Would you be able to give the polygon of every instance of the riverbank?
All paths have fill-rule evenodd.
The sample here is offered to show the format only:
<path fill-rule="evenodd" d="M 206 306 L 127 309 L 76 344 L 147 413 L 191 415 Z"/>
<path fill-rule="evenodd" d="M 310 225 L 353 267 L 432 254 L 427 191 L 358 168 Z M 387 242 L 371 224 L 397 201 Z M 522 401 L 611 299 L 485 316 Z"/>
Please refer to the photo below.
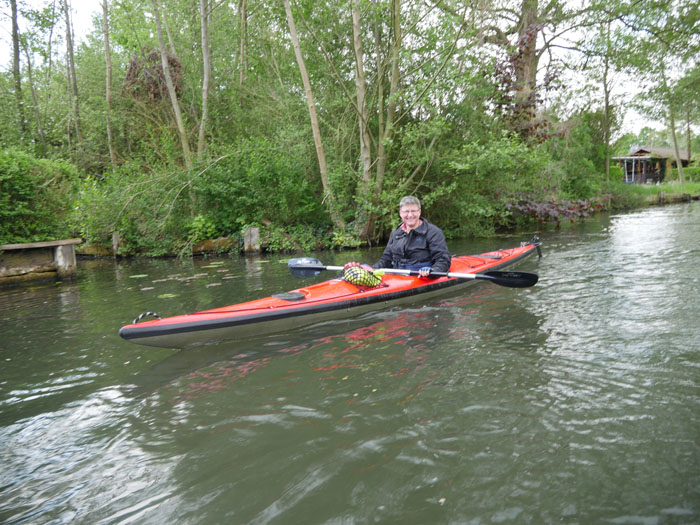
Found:
<path fill-rule="evenodd" d="M 294 252 L 289 248 L 293 243 L 288 243 L 286 248 L 281 249 L 267 241 L 268 236 L 264 228 L 250 228 L 246 231 L 246 235 L 221 237 L 203 240 L 191 244 L 189 249 L 179 253 L 164 254 L 159 257 L 201 256 L 217 254 L 228 254 L 261 253 Z M 621 206 L 618 204 L 615 209 L 622 211 L 630 211 L 650 206 L 663 206 L 700 200 L 700 184 L 696 184 L 697 188 L 685 186 L 681 189 L 687 189 L 695 193 L 670 191 L 661 187 L 641 187 L 630 188 L 635 197 L 625 196 L 629 204 Z M 118 236 L 114 236 L 111 246 L 93 243 L 85 243 L 77 248 L 77 256 L 87 258 L 120 257 Z M 357 245 L 350 246 L 338 246 L 339 249 L 358 249 Z M 254 231 L 255 243 L 250 242 L 251 231 Z M 678 190 L 672 186 L 671 190 Z M 611 210 L 600 210 L 602 212 Z"/>
<path fill-rule="evenodd" d="M 649 205 L 661 205 L 678 203 L 689 202 L 693 200 L 700 200 L 700 195 L 692 195 L 688 193 L 674 194 L 669 194 L 665 191 L 662 191 L 656 194 L 647 195 L 646 200 Z"/>

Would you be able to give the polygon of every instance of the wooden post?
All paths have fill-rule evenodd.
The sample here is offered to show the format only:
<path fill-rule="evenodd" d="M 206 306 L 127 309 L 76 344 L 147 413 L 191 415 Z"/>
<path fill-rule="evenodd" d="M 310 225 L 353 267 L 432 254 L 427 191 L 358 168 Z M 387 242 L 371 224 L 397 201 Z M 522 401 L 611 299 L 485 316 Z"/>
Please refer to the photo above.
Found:
<path fill-rule="evenodd" d="M 113 232 L 112 237 L 112 249 L 114 257 L 118 257 L 118 252 L 121 245 L 121 237 L 119 232 Z"/>
<path fill-rule="evenodd" d="M 247 253 L 256 252 L 260 252 L 260 231 L 258 227 L 250 227 L 245 230 L 244 235 L 244 251 Z"/>
<path fill-rule="evenodd" d="M 75 251 L 75 244 L 66 244 L 64 245 L 59 245 L 54 248 L 54 263 L 56 267 L 58 276 L 61 279 L 74 278 L 77 274 L 77 265 Z"/>

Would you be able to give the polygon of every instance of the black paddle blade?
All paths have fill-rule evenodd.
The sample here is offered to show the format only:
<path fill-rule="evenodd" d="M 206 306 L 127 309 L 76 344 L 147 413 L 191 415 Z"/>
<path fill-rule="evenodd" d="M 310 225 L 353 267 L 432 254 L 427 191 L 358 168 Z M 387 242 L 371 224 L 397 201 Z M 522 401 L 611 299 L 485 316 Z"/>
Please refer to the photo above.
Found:
<path fill-rule="evenodd" d="M 477 279 L 486 279 L 502 286 L 514 288 L 524 288 L 533 286 L 537 283 L 539 278 L 537 274 L 524 272 L 504 271 L 490 271 L 483 274 L 477 274 Z"/>
<path fill-rule="evenodd" d="M 299 277 L 311 277 L 317 275 L 326 268 L 318 259 L 312 258 L 304 257 L 302 258 L 297 258 L 289 260 L 288 267 L 292 275 Z"/>

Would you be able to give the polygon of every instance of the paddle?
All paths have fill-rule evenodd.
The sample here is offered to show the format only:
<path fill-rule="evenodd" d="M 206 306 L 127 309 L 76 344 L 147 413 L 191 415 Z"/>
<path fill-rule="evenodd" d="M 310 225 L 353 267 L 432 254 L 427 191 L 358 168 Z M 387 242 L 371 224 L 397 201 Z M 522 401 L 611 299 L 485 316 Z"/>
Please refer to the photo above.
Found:
<path fill-rule="evenodd" d="M 473 273 L 438 272 L 432 271 L 431 276 L 441 277 L 443 276 L 462 279 L 467 279 L 486 280 L 498 285 L 513 288 L 522 288 L 534 286 L 538 280 L 538 275 L 524 272 L 504 271 L 490 271 L 483 273 Z M 323 270 L 340 271 L 344 270 L 342 266 L 325 266 L 318 259 L 312 258 L 295 258 L 288 261 L 288 266 L 292 274 L 298 277 L 309 277 L 317 275 Z M 419 275 L 419 271 L 396 269 L 381 269 L 382 272 L 388 273 L 415 276 Z"/>

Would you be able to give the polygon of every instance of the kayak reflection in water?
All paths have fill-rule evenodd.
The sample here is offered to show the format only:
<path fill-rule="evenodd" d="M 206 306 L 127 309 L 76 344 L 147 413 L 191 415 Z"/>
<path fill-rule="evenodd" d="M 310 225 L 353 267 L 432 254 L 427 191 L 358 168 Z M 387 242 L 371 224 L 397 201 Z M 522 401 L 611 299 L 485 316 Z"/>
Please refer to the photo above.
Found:
<path fill-rule="evenodd" d="M 451 255 L 447 247 L 445 236 L 440 228 L 421 218 L 421 207 L 420 200 L 413 196 L 405 196 L 400 200 L 399 212 L 402 222 L 391 234 L 387 245 L 380 260 L 375 263 L 374 268 L 386 268 L 405 269 L 418 271 L 420 277 L 429 277 L 431 271 L 442 272 L 448 272 L 451 264 Z M 355 266 L 359 263 L 349 263 L 345 266 Z"/>

